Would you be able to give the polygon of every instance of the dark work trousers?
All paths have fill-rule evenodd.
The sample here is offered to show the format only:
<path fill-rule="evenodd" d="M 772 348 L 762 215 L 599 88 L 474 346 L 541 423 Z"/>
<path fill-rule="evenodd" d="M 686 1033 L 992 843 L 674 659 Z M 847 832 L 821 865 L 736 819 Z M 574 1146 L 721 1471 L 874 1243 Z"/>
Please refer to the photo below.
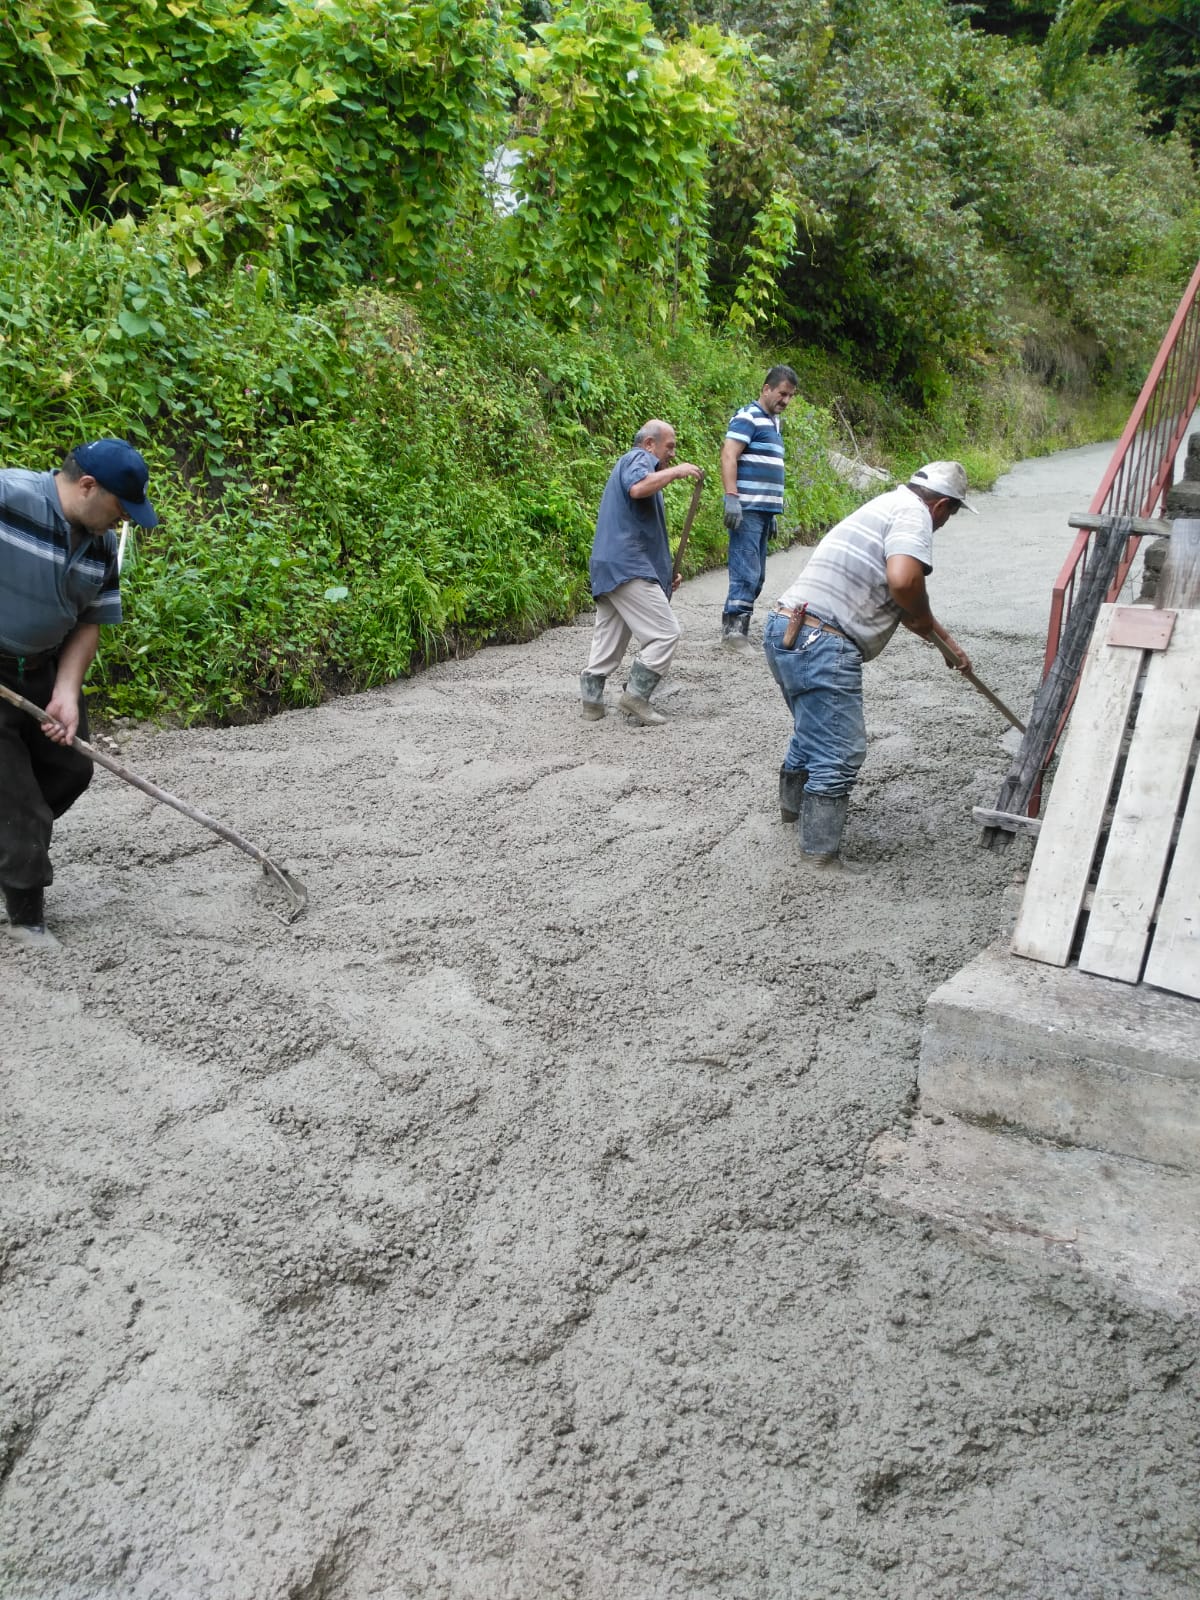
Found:
<path fill-rule="evenodd" d="M 48 853 L 54 821 L 78 799 L 91 781 L 94 763 L 73 748 L 55 743 L 43 733 L 41 724 L 28 713 L 0 698 L 0 886 L 21 890 L 41 888 L 51 883 L 53 875 Z M 44 709 L 53 693 L 57 664 L 54 658 L 20 674 L 10 658 L 0 661 L 0 681 Z M 89 735 L 85 709 L 81 695 L 78 736 L 86 740 Z"/>

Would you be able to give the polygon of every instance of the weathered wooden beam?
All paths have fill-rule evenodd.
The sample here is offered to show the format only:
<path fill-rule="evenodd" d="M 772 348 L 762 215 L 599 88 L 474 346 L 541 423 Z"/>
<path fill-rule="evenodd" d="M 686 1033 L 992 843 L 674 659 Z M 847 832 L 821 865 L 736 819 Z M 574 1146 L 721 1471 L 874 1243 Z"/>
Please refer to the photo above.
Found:
<path fill-rule="evenodd" d="M 1035 837 L 1041 832 L 1042 819 L 980 806 L 972 807 L 972 815 L 975 821 L 985 827 L 1002 829 L 1006 832 Z"/>
<path fill-rule="evenodd" d="M 1169 537 L 1172 532 L 1172 522 L 1168 520 L 1136 517 L 1130 518 L 1098 513 L 1082 514 L 1068 516 L 1068 525 L 1073 528 L 1106 531 L 1119 523 L 1127 527 L 1130 534 L 1151 537 Z"/>

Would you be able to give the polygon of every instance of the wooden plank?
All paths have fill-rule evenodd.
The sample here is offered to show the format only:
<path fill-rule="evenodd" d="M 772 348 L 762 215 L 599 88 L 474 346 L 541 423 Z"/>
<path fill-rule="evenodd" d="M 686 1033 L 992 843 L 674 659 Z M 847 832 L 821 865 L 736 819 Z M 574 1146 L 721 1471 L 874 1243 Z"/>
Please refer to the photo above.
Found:
<path fill-rule="evenodd" d="M 1068 525 L 1075 529 L 1105 530 L 1119 521 L 1128 525 L 1129 531 L 1140 536 L 1159 537 L 1170 537 L 1173 530 L 1173 523 L 1167 519 L 1119 518 L 1111 514 L 1094 514 L 1079 513 L 1068 516 Z"/>
<path fill-rule="evenodd" d="M 1107 638 L 1115 606 L 1101 607 L 1035 850 L 1011 947 L 1016 954 L 1060 966 L 1068 960 L 1143 656 L 1137 651 L 1108 649 Z"/>
<path fill-rule="evenodd" d="M 1200 1000 L 1200 774 L 1194 774 L 1190 793 L 1144 976 L 1146 983 Z"/>
<path fill-rule="evenodd" d="M 972 808 L 972 815 L 974 820 L 984 826 L 1000 828 L 1012 833 L 1036 837 L 1041 832 L 1042 822 L 1040 818 L 1033 818 L 1025 815 L 999 811 L 991 808 L 977 806 Z"/>
<path fill-rule="evenodd" d="M 1170 649 L 1150 655 L 1138 712 L 1079 961 L 1080 970 L 1131 983 L 1139 979 L 1200 717 L 1200 611 L 1180 611 Z"/>

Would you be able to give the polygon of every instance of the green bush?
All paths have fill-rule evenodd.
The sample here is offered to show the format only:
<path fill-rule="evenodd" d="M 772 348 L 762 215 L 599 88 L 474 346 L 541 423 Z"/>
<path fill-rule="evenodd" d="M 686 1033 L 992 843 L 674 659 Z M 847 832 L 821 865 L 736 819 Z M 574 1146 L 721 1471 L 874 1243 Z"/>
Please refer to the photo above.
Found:
<path fill-rule="evenodd" d="M 226 718 L 312 702 L 331 689 L 374 684 L 485 640 L 521 637 L 588 604 L 587 563 L 596 505 L 612 463 L 648 417 L 665 416 L 710 480 L 688 553 L 689 573 L 725 559 L 717 460 L 728 417 L 781 358 L 802 375 L 786 425 L 790 487 L 781 537 L 817 538 L 854 500 L 828 466 L 831 443 L 901 472 L 921 457 L 959 454 L 982 481 L 1013 456 L 1078 427 L 1078 397 L 1101 375 L 1119 392 L 1164 324 L 1198 249 L 1197 211 L 1183 144 L 1147 139 L 1124 60 L 1039 58 L 1035 48 L 975 33 L 943 0 L 761 0 L 753 43 L 659 5 L 679 29 L 660 38 L 643 0 L 560 0 L 523 51 L 516 7 L 478 0 L 30 0 L 20 28 L 0 29 L 0 355 L 0 442 L 4 462 L 48 467 L 82 437 L 124 433 L 145 449 L 164 525 L 142 539 L 125 588 L 129 625 L 106 636 L 97 678 L 111 709 L 138 716 Z M 505 216 L 488 204 L 485 162 L 505 140 L 519 155 L 524 208 Z M 667 495 L 673 528 L 688 501 L 680 487 Z"/>

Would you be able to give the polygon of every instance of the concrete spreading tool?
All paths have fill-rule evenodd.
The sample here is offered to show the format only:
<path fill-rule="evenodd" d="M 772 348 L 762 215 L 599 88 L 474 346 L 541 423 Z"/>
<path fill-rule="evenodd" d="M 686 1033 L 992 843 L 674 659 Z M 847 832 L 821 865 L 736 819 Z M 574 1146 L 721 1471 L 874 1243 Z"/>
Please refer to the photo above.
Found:
<path fill-rule="evenodd" d="M 982 695 L 1000 712 L 1015 729 L 1023 735 L 1025 731 L 1025 726 L 994 692 L 981 682 L 974 672 L 960 668 L 952 651 L 936 633 L 929 636 L 948 662 Z"/>
<path fill-rule="evenodd" d="M 704 481 L 704 475 L 702 471 L 700 476 L 696 479 L 673 565 L 672 578 L 672 592 L 675 582 L 680 576 L 683 558 L 689 538 L 692 526 L 699 504 Z"/>
<path fill-rule="evenodd" d="M 238 848 L 260 864 L 264 872 L 278 883 L 288 898 L 290 909 L 289 914 L 275 913 L 287 924 L 294 922 L 307 906 L 307 892 L 302 883 L 264 852 L 224 824 L 173 796 L 76 736 L 71 742 L 73 747 L 123 780 L 160 802 L 165 803 Z M 0 683 L 0 696 L 44 724 L 54 721 L 41 707 Z"/>

